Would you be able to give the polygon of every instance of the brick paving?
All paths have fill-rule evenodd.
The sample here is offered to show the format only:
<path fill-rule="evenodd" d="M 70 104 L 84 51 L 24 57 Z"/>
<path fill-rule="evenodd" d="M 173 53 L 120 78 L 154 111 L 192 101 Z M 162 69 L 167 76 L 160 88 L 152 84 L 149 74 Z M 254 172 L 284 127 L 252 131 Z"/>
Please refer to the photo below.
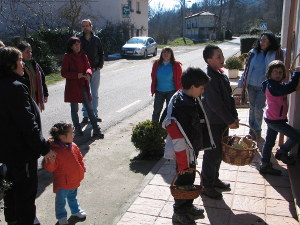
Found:
<path fill-rule="evenodd" d="M 283 175 L 278 177 L 267 175 L 264 177 L 258 173 L 258 168 L 260 157 L 259 151 L 251 164 L 246 166 L 236 166 L 227 164 L 222 162 L 220 170 L 220 179 L 231 183 L 231 191 L 223 192 L 223 200 L 214 200 L 201 196 L 194 200 L 194 204 L 205 209 L 205 218 L 195 221 L 199 224 L 224 225 L 260 225 L 264 224 L 275 225 L 298 225 L 296 210 L 291 191 L 287 168 L 285 165 L 275 160 L 273 154 L 272 159 L 275 168 L 282 170 Z M 118 225 L 163 225 L 172 224 L 171 218 L 173 213 L 173 197 L 171 196 L 169 188 L 171 181 L 175 174 L 175 161 L 164 161 L 157 172 L 126 211 L 117 224 Z M 239 109 L 238 112 L 242 123 L 248 123 L 248 109 Z M 242 126 L 237 130 L 230 130 L 238 135 L 246 135 L 249 128 Z M 201 172 L 202 157 L 203 153 L 199 155 L 197 169 Z M 263 124 L 263 129 L 262 136 L 265 137 L 266 128 L 266 124 Z M 261 149 L 264 140 L 259 141 L 259 148 Z M 201 178 L 197 177 L 195 182 L 199 183 Z"/>

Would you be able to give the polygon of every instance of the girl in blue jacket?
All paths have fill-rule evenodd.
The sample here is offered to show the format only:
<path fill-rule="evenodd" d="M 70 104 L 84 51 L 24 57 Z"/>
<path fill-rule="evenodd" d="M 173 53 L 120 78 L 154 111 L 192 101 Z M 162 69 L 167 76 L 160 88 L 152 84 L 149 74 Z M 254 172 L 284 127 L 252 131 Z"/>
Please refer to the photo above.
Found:
<path fill-rule="evenodd" d="M 274 60 L 269 64 L 268 69 L 266 75 L 267 80 L 263 81 L 263 91 L 266 95 L 267 105 L 264 117 L 266 123 L 268 127 L 267 132 L 266 140 L 262 152 L 262 163 L 260 167 L 260 173 L 264 174 L 281 175 L 281 171 L 273 168 L 270 162 L 271 154 L 273 146 L 274 147 L 278 132 L 282 133 L 289 138 L 277 151 L 275 155 L 276 159 L 281 161 L 286 164 L 291 165 L 295 163 L 295 160 L 287 153 L 300 141 L 300 132 L 295 129 L 287 123 L 287 114 L 288 110 L 287 95 L 295 91 L 297 86 L 299 82 L 300 71 L 300 67 L 297 67 L 289 82 L 285 84 L 283 81 L 286 76 L 284 63 L 279 60 Z"/>

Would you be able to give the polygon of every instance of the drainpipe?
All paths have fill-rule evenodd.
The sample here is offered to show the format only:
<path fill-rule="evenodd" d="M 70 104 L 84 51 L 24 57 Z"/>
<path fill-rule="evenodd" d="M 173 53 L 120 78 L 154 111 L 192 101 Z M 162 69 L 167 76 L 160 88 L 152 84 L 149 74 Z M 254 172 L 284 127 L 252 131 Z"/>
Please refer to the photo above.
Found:
<path fill-rule="evenodd" d="M 291 63 L 291 56 L 292 52 L 293 44 L 295 33 L 295 17 L 297 8 L 298 0 L 285 0 L 283 5 L 288 5 L 286 4 L 290 3 L 289 15 L 287 15 L 289 19 L 288 22 L 287 39 L 286 39 L 284 44 L 282 40 L 282 46 L 285 46 L 286 48 L 286 54 L 285 63 L 287 78 L 283 81 L 287 82 L 290 78 L 289 74 L 290 74 L 289 70 Z M 284 135 L 280 133 L 279 138 L 279 146 L 281 146 L 283 144 L 284 140 Z M 285 34 L 285 30 L 283 26 L 282 29 L 281 36 Z M 288 11 L 285 11 L 282 16 L 283 19 L 286 18 L 285 13 L 288 13 Z M 282 26 L 285 25 L 283 22 Z"/>

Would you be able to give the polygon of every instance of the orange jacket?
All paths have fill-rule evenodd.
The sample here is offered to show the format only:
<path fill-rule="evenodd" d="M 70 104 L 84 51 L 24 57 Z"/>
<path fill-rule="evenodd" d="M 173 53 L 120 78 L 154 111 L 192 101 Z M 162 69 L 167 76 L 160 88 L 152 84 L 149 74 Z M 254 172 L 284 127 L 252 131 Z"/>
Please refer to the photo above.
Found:
<path fill-rule="evenodd" d="M 84 164 L 82 155 L 77 145 L 74 142 L 69 148 L 63 145 L 56 144 L 53 142 L 50 148 L 55 151 L 57 155 L 54 163 L 44 161 L 44 169 L 50 172 L 53 172 L 53 190 L 56 194 L 59 189 L 64 189 L 71 190 L 80 187 L 80 182 L 84 177 L 84 173 L 86 170 Z"/>

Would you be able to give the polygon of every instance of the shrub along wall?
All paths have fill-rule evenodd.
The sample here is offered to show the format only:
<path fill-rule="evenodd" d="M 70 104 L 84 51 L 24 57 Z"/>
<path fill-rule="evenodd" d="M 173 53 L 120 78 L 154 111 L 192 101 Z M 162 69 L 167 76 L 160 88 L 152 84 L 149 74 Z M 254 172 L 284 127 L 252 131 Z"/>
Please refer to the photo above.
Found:
<path fill-rule="evenodd" d="M 248 53 L 253 47 L 253 46 L 258 38 L 261 36 L 257 35 L 249 36 L 251 35 L 247 36 L 241 36 L 240 39 L 240 48 L 241 54 L 246 53 Z M 276 38 L 278 42 L 279 44 L 281 40 L 281 37 L 280 36 L 276 36 Z"/>

